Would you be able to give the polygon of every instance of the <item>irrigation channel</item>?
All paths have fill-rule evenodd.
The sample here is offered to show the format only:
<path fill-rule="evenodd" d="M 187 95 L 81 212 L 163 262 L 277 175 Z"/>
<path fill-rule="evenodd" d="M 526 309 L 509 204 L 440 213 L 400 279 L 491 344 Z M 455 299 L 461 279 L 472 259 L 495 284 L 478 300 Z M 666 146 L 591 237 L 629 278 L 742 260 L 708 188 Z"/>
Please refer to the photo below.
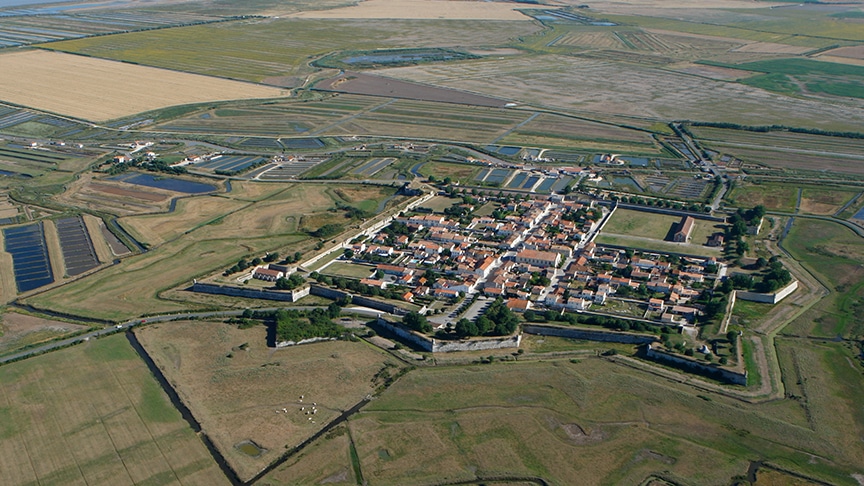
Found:
<path fill-rule="evenodd" d="M 328 423 L 316 433 L 280 456 L 248 481 L 242 481 L 228 463 L 223 455 L 202 429 L 201 425 L 180 398 L 178 394 L 138 340 L 132 329 L 128 329 L 125 334 L 132 347 L 147 366 L 169 398 L 171 402 L 200 438 L 211 455 L 233 486 L 251 486 L 284 463 L 318 439 L 359 411 L 373 399 L 369 395 Z"/>
<path fill-rule="evenodd" d="M 183 403 L 176 391 L 169 383 L 164 375 L 140 343 L 132 330 L 128 330 L 125 334 L 130 344 L 147 366 L 169 398 L 171 402 L 194 431 L 201 439 L 207 449 L 226 477 L 232 484 L 232 486 L 242 486 L 245 484 L 239 478 L 236 473 L 228 464 L 224 457 L 202 429 L 199 423 L 192 414 L 188 407 Z"/>

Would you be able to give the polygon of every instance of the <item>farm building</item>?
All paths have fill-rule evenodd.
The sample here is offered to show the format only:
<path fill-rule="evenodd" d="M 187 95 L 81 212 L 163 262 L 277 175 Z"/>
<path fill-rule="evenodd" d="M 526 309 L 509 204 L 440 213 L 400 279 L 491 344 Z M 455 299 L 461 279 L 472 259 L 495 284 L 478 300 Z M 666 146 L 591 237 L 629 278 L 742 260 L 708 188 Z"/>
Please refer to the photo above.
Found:
<path fill-rule="evenodd" d="M 679 224 L 677 229 L 673 235 L 673 242 L 680 242 L 684 243 L 689 242 L 692 230 L 695 223 L 695 219 L 689 216 L 684 216 Z"/>

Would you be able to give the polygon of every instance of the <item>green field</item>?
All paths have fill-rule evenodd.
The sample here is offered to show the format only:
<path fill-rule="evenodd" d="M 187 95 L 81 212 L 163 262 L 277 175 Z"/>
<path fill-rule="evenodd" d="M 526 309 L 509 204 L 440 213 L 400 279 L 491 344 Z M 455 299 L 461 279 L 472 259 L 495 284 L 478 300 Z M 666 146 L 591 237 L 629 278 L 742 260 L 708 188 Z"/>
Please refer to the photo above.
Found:
<path fill-rule="evenodd" d="M 761 73 L 765 73 L 738 81 L 744 84 L 785 94 L 798 94 L 805 90 L 811 92 L 828 94 L 835 96 L 860 98 L 864 97 L 864 66 L 859 66 L 797 58 L 759 61 L 737 64 L 718 64 L 721 66 Z"/>
<path fill-rule="evenodd" d="M 609 221 L 604 228 L 603 233 L 607 233 L 659 240 L 664 240 L 672 227 L 680 222 L 681 218 L 676 216 L 626 209 L 617 209 Z"/>
<path fill-rule="evenodd" d="M 789 212 L 794 212 L 797 204 L 798 190 L 798 186 L 767 183 L 761 183 L 759 184 L 749 184 L 739 185 L 732 190 L 726 197 L 730 204 L 739 207 L 748 209 L 758 205 L 763 205 L 769 210 Z"/>
<path fill-rule="evenodd" d="M 854 338 L 864 335 L 864 324 L 860 318 L 862 312 L 864 299 L 864 247 L 861 243 L 861 238 L 843 226 L 831 222 L 797 218 L 784 244 L 793 257 L 831 289 L 832 293 L 803 314 L 784 330 L 785 333 L 804 336 L 811 335 L 829 338 L 839 336 Z"/>
<path fill-rule="evenodd" d="M 334 262 L 329 265 L 320 272 L 327 275 L 330 275 L 358 279 L 366 278 L 373 274 L 376 269 L 372 266 L 338 262 Z"/>
<path fill-rule="evenodd" d="M 263 325 L 242 329 L 219 322 L 188 321 L 148 327 L 138 332 L 142 344 L 166 376 L 187 400 L 187 405 L 231 466 L 246 481 L 277 458 L 287 449 L 298 445 L 376 389 L 383 381 L 382 376 L 398 373 L 401 364 L 385 352 L 364 342 L 334 341 L 295 346 L 276 350 L 267 346 L 267 328 Z M 251 457 L 236 446 L 248 439 L 267 450 L 258 457 Z"/>
<path fill-rule="evenodd" d="M 832 418 L 830 400 L 821 400 L 811 406 L 820 415 L 820 429 L 810 430 L 804 410 L 794 401 L 748 406 L 708 392 L 706 398 L 696 397 L 688 387 L 655 378 L 651 375 L 588 357 L 575 364 L 567 361 L 508 363 L 462 368 L 419 369 L 406 376 L 348 422 L 364 478 L 376 484 L 396 484 L 410 476 L 412 482 L 424 483 L 434 480 L 458 481 L 493 475 L 540 476 L 554 484 L 638 484 L 652 473 L 664 471 L 686 484 L 724 484 L 747 469 L 747 458 L 755 455 L 781 466 L 843 484 L 855 484 L 847 474 L 862 457 L 862 445 L 854 443 L 856 434 L 845 428 L 840 417 Z M 844 400 L 840 415 L 848 420 L 855 413 L 850 400 Z M 822 460 L 808 462 L 812 454 L 834 461 L 832 466 Z M 835 390 L 830 375 L 820 382 Z M 836 449 L 834 439 L 849 445 Z"/>
<path fill-rule="evenodd" d="M 501 22 L 441 21 L 435 22 L 388 20 L 326 20 L 266 18 L 157 30 L 52 43 L 47 48 L 183 71 L 257 82 L 271 82 L 292 86 L 303 85 L 305 76 L 320 70 L 310 66 L 309 61 L 337 50 L 350 49 L 363 50 L 384 47 L 440 47 L 466 45 L 504 45 L 511 36 L 531 33 L 538 28 L 529 22 Z"/>
<path fill-rule="evenodd" d="M 180 415 L 123 335 L 115 335 L 21 362 L 0 367 L 0 385 L 4 390 L 0 404 L 0 467 L 3 471 L 3 483 L 9 485 L 44 484 L 229 484 L 201 441 Z"/>

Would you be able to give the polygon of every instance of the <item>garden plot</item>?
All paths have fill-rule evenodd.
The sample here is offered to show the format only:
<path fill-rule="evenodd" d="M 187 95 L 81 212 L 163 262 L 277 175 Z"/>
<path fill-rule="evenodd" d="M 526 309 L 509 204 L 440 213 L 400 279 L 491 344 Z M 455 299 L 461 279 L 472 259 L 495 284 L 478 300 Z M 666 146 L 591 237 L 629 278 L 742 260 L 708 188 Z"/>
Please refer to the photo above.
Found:
<path fill-rule="evenodd" d="M 42 223 L 6 229 L 3 230 L 6 252 L 12 255 L 13 261 L 15 280 L 19 292 L 26 292 L 52 283 L 54 279 L 48 254 L 43 225 Z"/>
<path fill-rule="evenodd" d="M 55 221 L 62 251 L 67 275 L 76 276 L 98 266 L 99 262 L 90 236 L 82 218 L 78 216 L 73 218 L 65 218 Z"/>
<path fill-rule="evenodd" d="M 698 199 L 702 197 L 709 184 L 704 180 L 688 179 L 681 179 L 675 183 L 673 187 L 667 192 L 669 195 L 685 199 Z"/>

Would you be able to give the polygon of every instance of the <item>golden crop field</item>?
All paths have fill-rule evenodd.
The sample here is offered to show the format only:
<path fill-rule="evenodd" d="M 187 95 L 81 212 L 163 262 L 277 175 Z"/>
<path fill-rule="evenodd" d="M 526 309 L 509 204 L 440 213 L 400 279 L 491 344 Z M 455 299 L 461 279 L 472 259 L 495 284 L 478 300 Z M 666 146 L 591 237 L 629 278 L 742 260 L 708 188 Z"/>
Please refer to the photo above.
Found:
<path fill-rule="evenodd" d="M 175 105 L 245 98 L 274 98 L 287 95 L 285 90 L 229 80 L 214 78 L 55 52 L 31 50 L 0 55 L 0 100 L 86 120 L 97 121 L 108 120 Z"/>

